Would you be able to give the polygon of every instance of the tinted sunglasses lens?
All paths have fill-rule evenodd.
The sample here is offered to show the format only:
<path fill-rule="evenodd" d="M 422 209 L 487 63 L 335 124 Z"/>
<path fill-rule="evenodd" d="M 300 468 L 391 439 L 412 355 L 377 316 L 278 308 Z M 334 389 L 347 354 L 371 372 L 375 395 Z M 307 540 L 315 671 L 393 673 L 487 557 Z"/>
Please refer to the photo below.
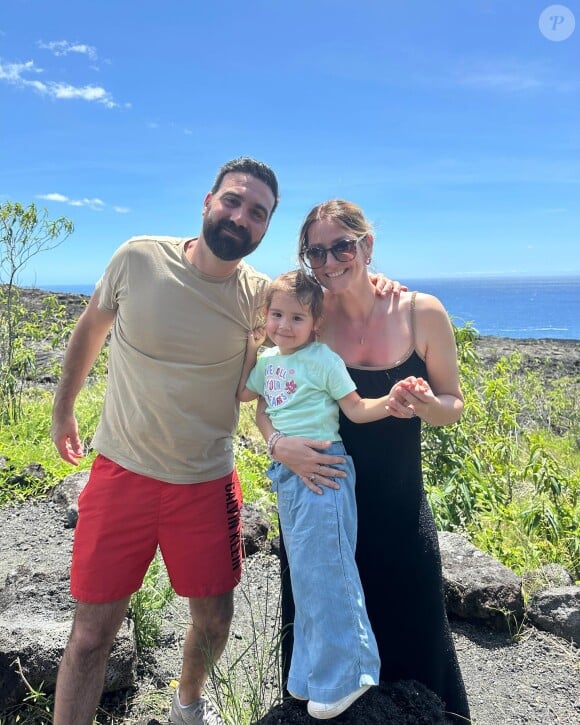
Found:
<path fill-rule="evenodd" d="M 335 244 L 330 250 L 336 259 L 343 262 L 350 261 L 356 256 L 356 248 L 357 240 L 345 240 Z"/>
<path fill-rule="evenodd" d="M 327 254 L 326 250 L 322 248 L 315 247 L 311 247 L 304 250 L 303 257 L 305 259 L 305 263 L 313 269 L 323 266 L 326 260 Z"/>

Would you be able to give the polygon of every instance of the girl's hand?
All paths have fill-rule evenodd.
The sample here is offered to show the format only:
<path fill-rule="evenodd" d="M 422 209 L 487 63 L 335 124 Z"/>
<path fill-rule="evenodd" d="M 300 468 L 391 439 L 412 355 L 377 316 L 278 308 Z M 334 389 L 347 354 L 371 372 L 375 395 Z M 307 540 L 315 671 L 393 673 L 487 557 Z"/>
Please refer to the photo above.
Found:
<path fill-rule="evenodd" d="M 392 388 L 389 394 L 389 401 L 386 407 L 390 414 L 395 417 L 407 419 L 417 416 L 425 420 L 428 415 L 428 411 L 430 407 L 439 405 L 439 401 L 431 389 L 427 381 L 422 378 L 418 378 L 411 376 L 396 383 Z"/>
<path fill-rule="evenodd" d="M 247 345 L 250 350 L 257 352 L 266 340 L 266 334 L 264 326 L 260 326 L 255 328 L 248 333 L 248 340 Z"/>

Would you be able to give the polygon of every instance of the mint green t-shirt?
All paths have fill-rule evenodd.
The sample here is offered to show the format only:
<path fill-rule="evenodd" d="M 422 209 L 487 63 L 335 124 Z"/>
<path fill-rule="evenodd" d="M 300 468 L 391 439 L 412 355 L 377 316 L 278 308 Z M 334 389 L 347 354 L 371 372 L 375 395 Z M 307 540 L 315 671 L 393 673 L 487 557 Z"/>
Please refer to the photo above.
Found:
<path fill-rule="evenodd" d="M 265 398 L 267 405 L 266 412 L 275 428 L 288 436 L 302 436 L 335 441 L 339 441 L 339 408 L 336 402 L 356 389 L 342 359 L 324 343 L 313 343 L 289 355 L 281 354 L 278 347 L 268 349 L 260 356 L 247 381 L 247 387 Z"/>

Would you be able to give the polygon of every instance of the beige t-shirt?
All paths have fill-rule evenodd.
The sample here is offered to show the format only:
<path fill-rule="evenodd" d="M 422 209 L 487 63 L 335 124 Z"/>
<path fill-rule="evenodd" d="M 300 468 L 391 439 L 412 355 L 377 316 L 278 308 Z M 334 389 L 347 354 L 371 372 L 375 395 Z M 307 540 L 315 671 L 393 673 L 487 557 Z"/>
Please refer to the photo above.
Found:
<path fill-rule="evenodd" d="M 263 307 L 268 278 L 242 261 L 234 274 L 223 280 L 204 275 L 185 258 L 184 247 L 187 239 L 170 237 L 134 237 L 121 246 L 114 255 L 97 286 L 100 296 L 99 307 L 116 312 L 110 343 L 108 381 L 103 411 L 93 441 L 97 450 L 126 469 L 171 483 L 201 482 L 221 477 L 234 470 L 232 436 L 238 421 L 239 405 L 236 400 L 236 390 L 242 369 L 248 331 L 254 328 Z"/>

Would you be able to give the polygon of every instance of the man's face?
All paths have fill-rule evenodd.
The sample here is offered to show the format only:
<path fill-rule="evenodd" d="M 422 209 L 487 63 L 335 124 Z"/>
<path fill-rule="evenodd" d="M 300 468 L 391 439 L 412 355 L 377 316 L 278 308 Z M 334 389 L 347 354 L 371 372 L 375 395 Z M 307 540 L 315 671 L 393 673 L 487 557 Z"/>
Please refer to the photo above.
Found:
<path fill-rule="evenodd" d="M 202 236 L 212 253 L 221 260 L 228 261 L 239 260 L 254 251 L 261 241 L 267 229 L 271 212 L 275 202 L 274 196 L 268 185 L 249 174 L 238 172 L 232 172 L 225 175 L 219 188 L 214 194 L 208 194 L 204 202 Z"/>

